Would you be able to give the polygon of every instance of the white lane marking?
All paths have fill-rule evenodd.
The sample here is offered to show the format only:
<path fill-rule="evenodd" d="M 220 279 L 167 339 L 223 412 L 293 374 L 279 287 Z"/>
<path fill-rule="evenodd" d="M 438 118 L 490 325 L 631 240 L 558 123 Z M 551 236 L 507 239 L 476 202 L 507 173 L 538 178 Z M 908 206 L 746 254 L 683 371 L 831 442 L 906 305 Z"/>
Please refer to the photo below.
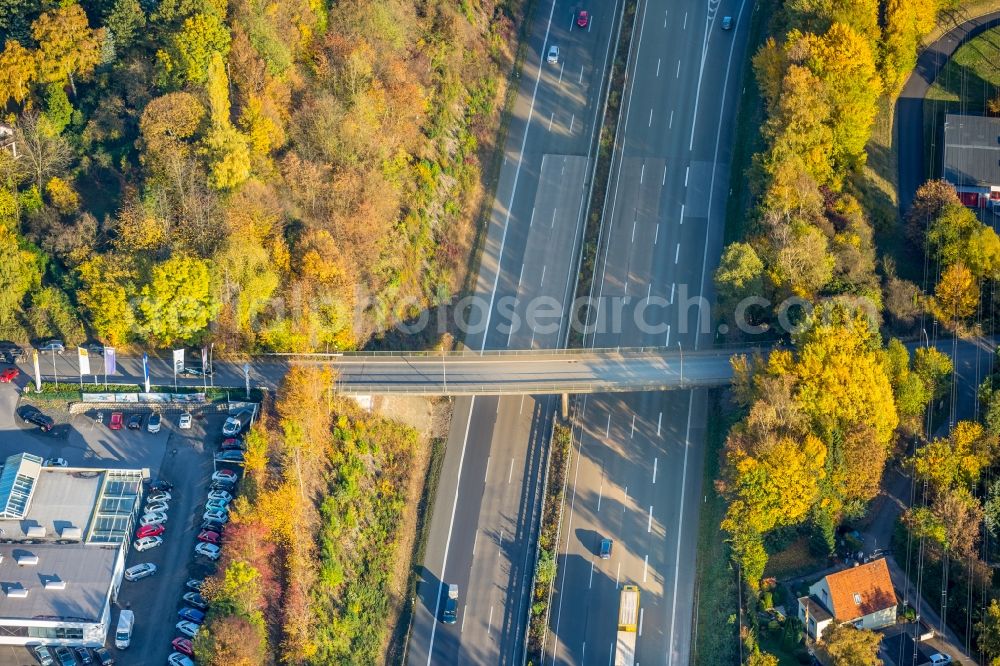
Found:
<path fill-rule="evenodd" d="M 514 463 L 514 458 L 512 458 L 511 461 L 510 465 L 508 481 L 508 485 L 510 485 L 512 481 L 512 475 Z"/>
<path fill-rule="evenodd" d="M 679 256 L 680 244 L 678 243 L 676 247 L 675 254 L 675 264 L 677 264 L 679 260 Z"/>
<path fill-rule="evenodd" d="M 463 607 L 462 616 L 462 620 L 460 628 L 460 633 L 464 632 L 464 628 L 465 620 L 467 616 L 467 605 L 466 603 Z"/>
<path fill-rule="evenodd" d="M 473 556 L 475 555 L 477 547 L 478 539 L 478 530 L 477 530 L 474 536 L 474 542 L 472 552 Z"/>
<path fill-rule="evenodd" d="M 628 288 L 629 284 L 630 276 L 626 278 L 623 296 L 627 297 Z"/>
<path fill-rule="evenodd" d="M 487 481 L 488 479 L 489 465 L 490 467 L 491 458 L 492 457 L 488 456 L 484 475 L 484 485 Z"/>
<path fill-rule="evenodd" d="M 571 121 L 569 129 L 569 133 L 572 134 L 573 132 L 575 121 L 575 113 L 571 115 Z"/>
<path fill-rule="evenodd" d="M 554 110 L 550 115 L 550 119 L 548 125 L 548 131 L 552 132 L 551 131 L 554 119 Z"/>
<path fill-rule="evenodd" d="M 663 174 L 661 182 L 661 185 L 665 185 L 665 181 L 667 173 L 667 167 L 665 163 L 664 167 Z"/>
<path fill-rule="evenodd" d="M 675 290 L 676 288 L 676 283 L 672 283 L 671 289 L 670 304 L 672 305 L 674 301 Z"/>
<path fill-rule="evenodd" d="M 494 609 L 492 605 L 491 605 L 490 609 L 487 635 L 489 636 L 491 635 L 492 623 L 493 611 Z"/>
<path fill-rule="evenodd" d="M 668 129 L 672 129 L 672 124 L 674 115 L 674 111 L 672 109 L 670 116 L 668 125 Z"/>
<path fill-rule="evenodd" d="M 554 208 L 552 217 L 550 225 L 550 227 L 554 227 L 554 225 L 556 220 L 558 208 Z"/>
<path fill-rule="evenodd" d="M 579 76 L 578 83 L 582 84 L 583 77 L 584 73 L 584 66 L 581 66 L 580 74 Z"/>
<path fill-rule="evenodd" d="M 594 574 L 595 565 L 593 559 L 591 562 L 591 567 L 588 585 L 588 589 L 592 588 L 593 572 Z"/>
<path fill-rule="evenodd" d="M 679 78 L 679 74 L 681 66 L 681 60 L 678 60 L 676 71 L 675 78 Z"/>
<path fill-rule="evenodd" d="M 525 396 L 523 395 L 522 394 L 521 398 L 519 410 L 519 415 L 522 413 L 524 401 Z"/>
<path fill-rule="evenodd" d="M 661 60 L 662 59 L 658 58 L 656 72 L 656 77 L 659 77 L 660 74 Z"/>
<path fill-rule="evenodd" d="M 662 420 L 662 411 L 660 411 L 659 414 L 658 418 L 657 431 L 657 436 L 660 436 Z"/>
<path fill-rule="evenodd" d="M 643 183 L 644 177 L 644 172 L 645 166 L 644 162 L 641 166 L 640 179 L 640 184 Z"/>
<path fill-rule="evenodd" d="M 591 32 L 591 29 L 594 22 L 593 20 L 589 20 L 588 23 L 588 29 L 587 27 L 588 32 Z"/>
<path fill-rule="evenodd" d="M 637 225 L 637 219 L 634 219 L 632 232 L 631 237 L 631 242 L 634 243 L 635 233 Z"/>
<path fill-rule="evenodd" d="M 520 270 L 518 284 L 518 290 L 519 292 L 520 288 L 522 281 L 523 276 L 524 264 L 522 264 L 522 266 Z"/>
<path fill-rule="evenodd" d="M 686 29 L 687 22 L 688 16 L 688 14 L 689 13 L 685 12 L 683 23 L 683 29 L 687 30 Z"/>
<path fill-rule="evenodd" d="M 694 391 L 689 393 L 689 409 L 685 439 L 685 445 L 682 472 L 681 495 L 681 506 L 678 515 L 677 544 L 674 563 L 679 563 L 680 551 L 683 533 L 684 499 L 686 487 L 686 473 L 688 462 L 688 454 L 690 446 L 690 430 Z M 673 656 L 674 631 L 675 626 L 679 577 L 675 575 L 669 637 L 670 645 L 668 652 L 668 666 L 672 664 Z"/>
<path fill-rule="evenodd" d="M 544 285 L 544 279 L 547 266 L 543 265 L 543 268 L 539 285 L 540 287 Z"/>
<path fill-rule="evenodd" d="M 641 638 L 642 633 L 644 614 L 644 608 L 640 608 L 639 620 L 638 629 L 638 634 Z M 644 575 L 644 583 L 645 581 L 645 573 Z"/>
<path fill-rule="evenodd" d="M 561 63 L 560 68 L 559 76 L 558 79 L 558 83 L 560 83 L 560 85 L 562 80 L 565 64 L 566 63 Z"/>
<path fill-rule="evenodd" d="M 648 554 L 647 554 L 644 559 L 643 578 L 643 583 L 647 582 L 648 564 Z"/>
<path fill-rule="evenodd" d="M 653 114 L 653 110 L 651 107 L 650 111 L 649 116 L 648 126 L 652 126 L 651 125 Z"/>
<path fill-rule="evenodd" d="M 669 324 L 667 325 L 665 347 L 669 347 L 670 341 L 670 326 Z"/>
<path fill-rule="evenodd" d="M 533 222 L 535 215 L 536 209 L 537 208 L 533 207 L 529 221 L 529 227 L 533 226 Z"/>
<path fill-rule="evenodd" d="M 635 426 L 636 418 L 636 414 L 633 414 L 633 419 L 632 419 L 630 435 L 630 439 L 634 439 Z"/>
<path fill-rule="evenodd" d="M 649 300 L 651 293 L 651 289 L 652 283 L 649 283 L 647 287 L 647 300 Z"/>
<path fill-rule="evenodd" d="M 660 227 L 659 223 L 658 223 L 655 228 L 654 241 L 654 245 L 657 244 L 658 240 L 659 229 Z"/>
<path fill-rule="evenodd" d="M 597 506 L 597 511 L 599 512 L 600 511 L 603 494 L 603 477 L 602 475 L 602 480 L 599 489 L 599 494 Z"/>
<path fill-rule="evenodd" d="M 616 583 L 615 590 L 619 589 L 620 580 L 620 576 L 621 562 L 619 561 L 617 569 L 616 578 Z"/>
<path fill-rule="evenodd" d="M 689 174 L 689 167 L 688 165 L 685 169 L 685 179 L 684 184 L 686 188 L 688 186 Z"/>
<path fill-rule="evenodd" d="M 654 457 L 654 465 L 652 479 L 652 484 L 654 484 L 655 486 L 657 473 L 658 463 L 658 457 Z"/>
<path fill-rule="evenodd" d="M 605 438 L 607 438 L 609 435 L 611 420 L 611 414 L 609 413 L 607 422 Z"/>
<path fill-rule="evenodd" d="M 651 504 L 649 507 L 647 527 L 647 533 L 651 532 L 652 520 L 653 511 L 653 507 Z"/>
<path fill-rule="evenodd" d="M 628 503 L 629 496 L 628 491 L 628 486 L 625 486 L 624 491 L 624 495 L 625 499 L 623 505 L 623 513 Z"/>
<path fill-rule="evenodd" d="M 682 225 L 685 217 L 685 204 L 681 204 L 680 216 L 679 220 Z"/>
<path fill-rule="evenodd" d="M 501 559 L 503 550 L 503 541 L 504 533 L 502 529 L 500 532 L 498 544 L 498 561 Z"/>
<path fill-rule="evenodd" d="M 669 14 L 668 10 L 665 10 L 664 22 L 664 26 L 662 27 L 666 28 L 667 27 L 667 23 L 668 15 Z"/>

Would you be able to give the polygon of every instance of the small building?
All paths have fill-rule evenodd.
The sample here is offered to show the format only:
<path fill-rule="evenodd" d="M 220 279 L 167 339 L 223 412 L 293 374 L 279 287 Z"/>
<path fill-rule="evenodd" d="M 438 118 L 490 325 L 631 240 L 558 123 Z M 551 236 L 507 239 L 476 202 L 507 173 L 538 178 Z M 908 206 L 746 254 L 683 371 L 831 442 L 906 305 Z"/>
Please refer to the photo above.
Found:
<path fill-rule="evenodd" d="M 798 615 L 811 639 L 822 639 L 823 631 L 832 624 L 850 624 L 862 629 L 877 629 L 894 624 L 896 619 L 897 601 L 885 560 L 881 558 L 876 560 L 823 577 L 809 588 L 809 595 L 798 598 Z"/>
<path fill-rule="evenodd" d="M 19 157 L 17 149 L 17 145 L 15 139 L 15 131 L 9 126 L 0 122 L 0 150 L 4 150 L 10 153 L 15 159 Z"/>
<path fill-rule="evenodd" d="M 25 453 L 9 456 L 0 469 L 0 644 L 103 645 L 111 624 L 112 605 L 117 599 L 134 522 L 141 508 L 142 481 L 148 474 L 146 470 L 44 467 L 40 457 Z"/>
<path fill-rule="evenodd" d="M 955 187 L 961 200 L 966 206 L 982 209 L 1000 207 L 1000 118 L 954 114 L 946 114 L 943 132 L 942 177 Z"/>

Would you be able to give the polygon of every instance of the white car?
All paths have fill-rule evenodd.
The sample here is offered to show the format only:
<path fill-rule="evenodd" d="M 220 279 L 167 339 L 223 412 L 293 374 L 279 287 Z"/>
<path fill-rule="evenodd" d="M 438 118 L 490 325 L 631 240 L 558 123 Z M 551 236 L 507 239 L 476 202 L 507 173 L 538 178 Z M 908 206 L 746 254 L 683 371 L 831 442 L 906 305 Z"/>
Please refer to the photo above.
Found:
<path fill-rule="evenodd" d="M 140 552 L 148 550 L 162 545 L 163 541 L 162 537 L 144 537 L 135 541 L 133 545 L 136 551 Z"/>
<path fill-rule="evenodd" d="M 136 581 L 155 574 L 157 568 L 155 564 L 149 563 L 143 563 L 141 564 L 135 565 L 125 570 L 124 575 L 125 579 L 131 581 Z"/>
<path fill-rule="evenodd" d="M 211 521 L 223 524 L 227 523 L 229 519 L 228 512 L 217 510 L 204 511 L 203 518 L 204 521 Z"/>
<path fill-rule="evenodd" d="M 948 655 L 940 653 L 936 653 L 930 656 L 928 663 L 934 666 L 941 666 L 952 663 L 952 658 Z"/>
<path fill-rule="evenodd" d="M 44 461 L 43 466 L 48 467 L 68 467 L 68 461 L 63 458 L 60 457 L 56 458 L 49 458 Z"/>
<path fill-rule="evenodd" d="M 165 523 L 168 519 L 166 514 L 162 512 L 157 512 L 144 514 L 140 520 L 140 525 L 159 525 Z"/>
<path fill-rule="evenodd" d="M 547 58 L 547 62 L 550 64 L 558 64 L 559 60 L 560 51 L 558 45 L 551 45 L 548 51 Z"/>
<path fill-rule="evenodd" d="M 172 495 L 167 491 L 155 491 L 147 497 L 147 502 L 151 503 L 154 502 L 168 502 L 172 499 Z"/>
<path fill-rule="evenodd" d="M 179 418 L 178 425 L 180 429 L 190 429 L 192 426 L 192 415 L 187 412 L 181 414 Z"/>
<path fill-rule="evenodd" d="M 189 621 L 185 620 L 179 622 L 175 625 L 176 629 L 182 634 L 190 638 L 194 638 L 199 630 L 199 625 Z"/>
<path fill-rule="evenodd" d="M 206 511 L 224 511 L 228 512 L 228 508 L 229 502 L 221 499 L 210 499 L 206 501 L 205 508 Z"/>
<path fill-rule="evenodd" d="M 221 469 L 212 474 L 212 481 L 220 482 L 236 483 L 237 475 L 234 471 L 227 469 Z"/>
<path fill-rule="evenodd" d="M 208 493 L 208 501 L 217 500 L 227 503 L 227 504 L 233 500 L 233 496 L 229 493 L 223 490 L 215 490 Z"/>
<path fill-rule="evenodd" d="M 179 652 L 172 652 L 168 657 L 167 662 L 168 666 L 194 666 L 194 662 L 187 656 Z"/>
<path fill-rule="evenodd" d="M 169 504 L 165 501 L 148 502 L 145 508 L 144 513 L 148 514 L 159 513 L 166 513 L 169 509 Z"/>
<path fill-rule="evenodd" d="M 217 560 L 221 555 L 221 550 L 217 545 L 201 542 L 199 542 L 195 547 L 195 552 L 212 560 Z"/>

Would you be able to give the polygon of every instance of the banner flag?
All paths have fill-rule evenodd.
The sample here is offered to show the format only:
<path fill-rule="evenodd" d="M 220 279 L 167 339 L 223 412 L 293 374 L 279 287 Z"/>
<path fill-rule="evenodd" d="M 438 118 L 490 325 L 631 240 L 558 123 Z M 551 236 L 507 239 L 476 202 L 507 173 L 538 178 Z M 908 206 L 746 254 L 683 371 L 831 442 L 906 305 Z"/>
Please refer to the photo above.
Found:
<path fill-rule="evenodd" d="M 36 390 L 40 392 L 42 389 L 42 380 L 40 370 L 39 354 L 36 348 L 32 350 Z"/>
<path fill-rule="evenodd" d="M 151 392 L 151 385 L 149 373 L 148 355 L 145 351 L 143 354 L 143 375 L 144 379 L 145 391 L 147 393 Z"/>
<path fill-rule="evenodd" d="M 78 354 L 79 370 L 80 376 L 91 374 L 91 371 L 88 350 L 78 346 Z"/>
<path fill-rule="evenodd" d="M 107 375 L 113 375 L 117 373 L 116 362 L 116 351 L 114 347 L 104 346 L 104 373 Z"/>
<path fill-rule="evenodd" d="M 173 371 L 175 376 L 184 372 L 184 365 L 185 349 L 179 349 L 173 350 Z"/>

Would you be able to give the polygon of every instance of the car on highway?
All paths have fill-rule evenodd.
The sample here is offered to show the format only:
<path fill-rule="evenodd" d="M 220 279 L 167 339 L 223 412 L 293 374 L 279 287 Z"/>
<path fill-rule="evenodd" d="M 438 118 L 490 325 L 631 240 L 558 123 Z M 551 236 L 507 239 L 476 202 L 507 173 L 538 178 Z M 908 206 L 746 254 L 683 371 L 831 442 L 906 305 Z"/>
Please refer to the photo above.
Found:
<path fill-rule="evenodd" d="M 238 474 L 232 470 L 222 469 L 213 473 L 212 478 L 213 481 L 221 481 L 231 483 L 235 483 Z"/>
<path fill-rule="evenodd" d="M 147 422 L 147 431 L 154 434 L 159 432 L 161 427 L 161 414 L 153 412 L 150 416 Z"/>
<path fill-rule="evenodd" d="M 721 30 L 731 30 L 733 26 L 733 20 L 732 16 L 727 16 L 722 17 L 721 26 Z"/>
<path fill-rule="evenodd" d="M 193 656 L 193 645 L 191 639 L 182 637 L 172 639 L 171 644 L 174 650 L 188 656 Z"/>
<path fill-rule="evenodd" d="M 141 429 L 143 420 L 143 415 L 140 413 L 134 413 L 129 416 L 127 423 L 128 429 L 132 429 L 137 430 Z"/>
<path fill-rule="evenodd" d="M 147 498 L 147 502 L 168 502 L 173 498 L 170 492 L 163 490 L 158 490 L 150 493 Z"/>
<path fill-rule="evenodd" d="M 199 625 L 203 623 L 205 619 L 205 612 L 189 607 L 184 607 L 176 613 L 182 619 Z"/>
<path fill-rule="evenodd" d="M 196 538 L 197 541 L 212 544 L 219 544 L 221 540 L 221 534 L 211 530 L 205 529 L 200 531 Z"/>
<path fill-rule="evenodd" d="M 457 609 L 458 605 L 459 589 L 457 584 L 449 584 L 447 588 L 447 592 L 444 605 L 442 610 L 441 621 L 446 624 L 454 624 L 457 619 Z"/>
<path fill-rule="evenodd" d="M 204 583 L 204 579 L 190 579 L 185 583 L 185 587 L 190 590 L 196 591 L 200 591 Z"/>
<path fill-rule="evenodd" d="M 68 467 L 68 462 L 65 458 L 57 457 L 55 458 L 48 458 L 44 460 L 43 465 L 45 467 Z"/>
<path fill-rule="evenodd" d="M 36 349 L 40 352 L 53 352 L 61 354 L 65 351 L 64 343 L 60 340 L 53 339 L 46 342 Z"/>
<path fill-rule="evenodd" d="M 60 666 L 77 666 L 77 661 L 69 647 L 63 646 L 57 646 L 54 651 L 56 657 L 59 662 Z"/>
<path fill-rule="evenodd" d="M 44 414 L 36 408 L 27 406 L 20 410 L 20 415 L 23 421 L 36 425 L 44 432 L 49 432 L 54 426 L 54 420 L 50 417 Z"/>
<path fill-rule="evenodd" d="M 245 460 L 245 455 L 243 451 L 239 450 L 227 450 L 216 455 L 216 461 L 235 464 L 244 464 Z"/>
<path fill-rule="evenodd" d="M 98 647 L 93 650 L 98 662 L 102 666 L 113 666 L 114 660 L 109 651 L 103 647 Z"/>
<path fill-rule="evenodd" d="M 206 557 L 213 561 L 218 560 L 221 555 L 221 550 L 218 545 L 204 542 L 198 542 L 195 547 L 196 554 Z"/>
<path fill-rule="evenodd" d="M 17 367 L 12 367 L 4 370 L 0 373 L 0 383 L 10 383 L 20 375 L 20 371 Z"/>
<path fill-rule="evenodd" d="M 155 548 L 163 544 L 163 537 L 156 536 L 158 537 L 145 537 L 135 540 L 133 546 L 137 552 L 141 552 Z"/>
<path fill-rule="evenodd" d="M 202 610 L 208 607 L 208 601 L 198 592 L 193 591 L 183 594 L 183 601 L 195 608 Z"/>
<path fill-rule="evenodd" d="M 82 664 L 84 665 L 93 663 L 93 658 L 90 653 L 89 649 L 85 646 L 76 646 L 74 649 Z"/>
<path fill-rule="evenodd" d="M 123 413 L 116 411 L 117 412 L 112 412 L 109 423 L 109 428 L 112 430 L 121 430 L 123 426 Z"/>
<path fill-rule="evenodd" d="M 178 427 L 181 429 L 190 429 L 192 426 L 192 416 L 189 412 L 185 412 L 180 415 L 178 422 Z"/>
<path fill-rule="evenodd" d="M 187 656 L 179 652 L 172 652 L 168 657 L 167 662 L 168 666 L 195 666 L 194 662 Z"/>
<path fill-rule="evenodd" d="M 165 526 L 161 525 L 145 525 L 139 527 L 136 532 L 136 538 L 143 538 L 148 537 L 161 536 L 165 531 Z"/>
<path fill-rule="evenodd" d="M 547 56 L 547 62 L 550 64 L 558 64 L 559 60 L 560 51 L 558 45 L 551 45 L 548 51 Z"/>
<path fill-rule="evenodd" d="M 159 525 L 167 522 L 168 518 L 166 514 L 162 512 L 157 512 L 155 513 L 148 513 L 143 515 L 140 519 L 140 525 Z"/>
<path fill-rule="evenodd" d="M 588 11 L 584 10 L 580 10 L 577 15 L 576 23 L 578 27 L 583 28 L 587 28 L 589 21 L 589 15 Z"/>
<path fill-rule="evenodd" d="M 210 510 L 203 513 L 203 521 L 211 521 L 222 524 L 227 523 L 229 519 L 228 516 L 228 512 L 219 510 Z"/>
<path fill-rule="evenodd" d="M 603 538 L 600 543 L 600 551 L 599 551 L 601 559 L 610 559 L 612 553 L 613 547 L 613 540 L 609 538 Z"/>
<path fill-rule="evenodd" d="M 222 490 L 213 490 L 208 493 L 208 500 L 220 500 L 228 503 L 233 500 L 233 496 L 226 491 Z"/>
<path fill-rule="evenodd" d="M 199 625 L 193 622 L 183 620 L 174 625 L 178 632 L 188 637 L 193 638 L 195 637 L 199 629 Z"/>
<path fill-rule="evenodd" d="M 55 662 L 51 652 L 48 647 L 41 645 L 36 645 L 31 648 L 41 666 L 52 666 Z"/>
<path fill-rule="evenodd" d="M 155 574 L 157 570 L 156 565 L 151 563 L 142 563 L 133 566 L 125 570 L 124 575 L 125 579 L 131 581 L 137 581 Z"/>

